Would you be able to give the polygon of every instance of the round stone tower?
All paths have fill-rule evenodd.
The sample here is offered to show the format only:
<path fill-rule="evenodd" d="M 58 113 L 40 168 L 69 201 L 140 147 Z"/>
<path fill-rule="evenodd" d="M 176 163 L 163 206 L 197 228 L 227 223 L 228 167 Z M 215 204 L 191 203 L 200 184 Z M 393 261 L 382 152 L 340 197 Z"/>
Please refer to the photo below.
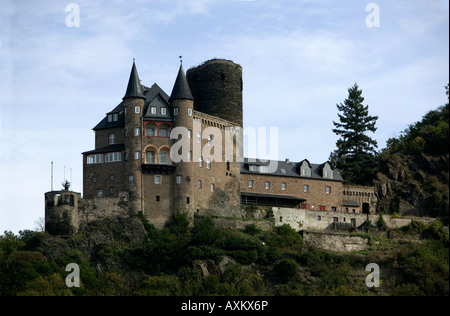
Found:
<path fill-rule="evenodd" d="M 194 100 L 194 109 L 207 114 L 225 119 L 242 127 L 243 125 L 243 109 L 242 92 L 243 88 L 242 73 L 242 67 L 229 60 L 219 59 L 212 59 L 197 67 L 189 69 L 186 75 Z"/>
<path fill-rule="evenodd" d="M 78 204 L 81 198 L 81 194 L 76 192 L 68 191 L 53 191 L 45 193 L 45 230 L 53 235 L 74 235 L 78 230 L 81 219 L 78 210 Z"/>

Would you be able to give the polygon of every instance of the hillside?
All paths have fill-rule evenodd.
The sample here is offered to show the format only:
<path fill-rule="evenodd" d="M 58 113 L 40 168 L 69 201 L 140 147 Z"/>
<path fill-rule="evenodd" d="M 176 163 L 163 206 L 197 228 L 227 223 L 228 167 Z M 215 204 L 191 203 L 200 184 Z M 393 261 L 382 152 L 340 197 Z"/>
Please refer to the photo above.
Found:
<path fill-rule="evenodd" d="M 397 138 L 388 139 L 387 148 L 383 150 L 379 156 L 380 171 L 376 176 L 375 182 L 380 200 L 378 212 L 397 213 L 406 215 L 440 217 L 448 226 L 449 220 L 449 103 L 427 113 L 422 120 L 411 125 Z"/>
<path fill-rule="evenodd" d="M 6 232 L 0 239 L 0 296 L 29 295 L 67 295 L 84 296 L 88 295 L 155 296 L 188 296 L 221 295 L 225 296 L 364 295 L 449 295 L 449 268 L 448 229 L 439 222 L 429 225 L 414 222 L 405 229 L 385 232 L 374 229 L 356 235 L 368 239 L 370 247 L 365 251 L 341 253 L 325 251 L 307 246 L 299 234 L 286 225 L 277 227 L 272 231 L 262 231 L 250 224 L 243 230 L 219 229 L 210 218 L 199 218 L 194 226 L 189 226 L 186 216 L 178 215 L 164 230 L 156 230 L 140 216 L 97 222 L 69 238 L 54 237 L 44 232 L 23 231 L 18 236 Z M 364 282 L 368 274 L 365 269 L 369 263 L 378 263 L 381 271 L 381 287 L 369 289 Z M 68 263 L 77 263 L 80 268 L 81 287 L 66 288 L 65 280 L 69 273 L 64 270 Z"/>

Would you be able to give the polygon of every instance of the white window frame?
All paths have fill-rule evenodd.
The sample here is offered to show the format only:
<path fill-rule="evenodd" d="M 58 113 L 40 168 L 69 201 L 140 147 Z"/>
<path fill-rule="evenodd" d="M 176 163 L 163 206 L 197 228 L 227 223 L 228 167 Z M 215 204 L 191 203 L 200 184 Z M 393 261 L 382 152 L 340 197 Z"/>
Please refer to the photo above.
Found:
<path fill-rule="evenodd" d="M 162 179 L 161 175 L 155 175 L 155 184 L 156 184 L 158 185 L 162 183 Z"/>
<path fill-rule="evenodd" d="M 173 111 L 174 116 L 178 116 L 178 108 L 174 108 L 174 113 Z"/>
<path fill-rule="evenodd" d="M 139 127 L 135 127 L 134 130 L 134 135 L 136 136 L 140 136 L 140 128 Z"/>
<path fill-rule="evenodd" d="M 253 188 L 254 182 L 253 180 L 248 180 L 248 186 L 249 188 Z"/>
<path fill-rule="evenodd" d="M 166 115 L 167 111 L 168 110 L 164 107 L 161 107 L 160 111 L 161 113 L 161 115 Z"/>
<path fill-rule="evenodd" d="M 182 176 L 181 175 L 177 175 L 176 178 L 176 184 L 182 184 Z"/>
<path fill-rule="evenodd" d="M 209 171 L 211 168 L 211 160 L 212 159 L 208 158 L 206 160 L 206 166 Z"/>
<path fill-rule="evenodd" d="M 157 114 L 157 107 L 153 106 L 151 106 L 150 109 L 150 113 L 154 115 Z"/>
<path fill-rule="evenodd" d="M 188 116 L 192 116 L 192 109 L 190 108 L 188 108 Z"/>
<path fill-rule="evenodd" d="M 286 191 L 287 189 L 287 183 L 283 182 L 281 185 L 281 187 L 282 191 Z"/>
<path fill-rule="evenodd" d="M 136 151 L 134 154 L 134 159 L 136 160 L 140 159 L 140 151 Z"/>
<path fill-rule="evenodd" d="M 140 106 L 135 106 L 135 113 L 138 114 L 140 113 Z"/>
<path fill-rule="evenodd" d="M 215 184 L 213 183 L 211 183 L 211 192 L 215 192 Z"/>
<path fill-rule="evenodd" d="M 268 190 L 270 189 L 270 183 L 271 182 L 267 181 L 265 183 L 265 189 Z"/>

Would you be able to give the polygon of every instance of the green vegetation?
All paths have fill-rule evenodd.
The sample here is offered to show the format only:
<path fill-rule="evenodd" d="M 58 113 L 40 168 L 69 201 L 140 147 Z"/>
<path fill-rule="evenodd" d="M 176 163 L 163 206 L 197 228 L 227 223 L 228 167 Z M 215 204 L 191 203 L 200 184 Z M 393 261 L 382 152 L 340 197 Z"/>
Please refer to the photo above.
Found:
<path fill-rule="evenodd" d="M 252 223 L 242 230 L 219 229 L 209 217 L 200 218 L 194 226 L 190 226 L 186 214 L 176 216 L 163 230 L 157 230 L 141 216 L 137 218 L 121 219 L 116 222 L 101 222 L 66 239 L 49 235 L 44 232 L 23 231 L 16 235 L 6 232 L 0 238 L 0 296 L 29 295 L 35 296 L 134 295 L 186 295 L 190 296 L 209 295 L 243 296 L 264 295 L 449 295 L 449 240 L 448 227 L 444 227 L 440 221 L 429 225 L 414 221 L 409 225 L 395 231 L 397 235 L 406 237 L 400 242 L 381 236 L 364 235 L 371 243 L 369 249 L 355 253 L 336 253 L 308 247 L 303 241 L 302 236 L 287 225 L 277 227 L 272 231 L 262 231 Z M 373 262 L 381 266 L 381 288 L 369 288 L 365 286 L 366 265 Z M 65 284 L 66 275 L 65 266 L 70 263 L 77 263 L 80 268 L 81 287 L 68 288 Z M 413 235 L 423 239 L 419 242 L 404 242 Z"/>
<path fill-rule="evenodd" d="M 348 183 L 364 185 L 371 184 L 377 167 L 376 154 L 377 142 L 368 136 L 367 132 L 375 133 L 377 129 L 375 126 L 378 116 L 369 116 L 368 106 L 363 105 L 364 99 L 358 85 L 356 83 L 348 89 L 348 97 L 344 100 L 344 104 L 341 103 L 337 105 L 339 122 L 333 122 L 335 127 L 332 131 L 341 138 L 335 143 L 337 148 L 330 156 L 330 160 L 335 167 L 340 170 L 345 182 Z"/>

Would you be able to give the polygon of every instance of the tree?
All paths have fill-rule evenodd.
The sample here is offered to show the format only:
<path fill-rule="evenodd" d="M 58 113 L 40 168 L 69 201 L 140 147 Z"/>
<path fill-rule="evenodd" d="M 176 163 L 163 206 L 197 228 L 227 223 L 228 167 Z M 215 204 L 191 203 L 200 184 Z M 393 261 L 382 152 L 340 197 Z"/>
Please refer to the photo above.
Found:
<path fill-rule="evenodd" d="M 330 161 L 341 173 L 346 183 L 358 184 L 362 185 L 371 184 L 373 180 L 376 168 L 377 142 L 365 134 L 368 132 L 374 132 L 378 129 L 375 126 L 378 116 L 370 116 L 368 110 L 368 106 L 363 104 L 362 89 L 361 91 L 356 83 L 348 89 L 348 98 L 344 100 L 344 104 L 337 104 L 338 114 L 340 122 L 333 122 L 335 127 L 332 131 L 341 138 L 336 141 L 337 150 L 331 153 L 330 157 Z"/>

